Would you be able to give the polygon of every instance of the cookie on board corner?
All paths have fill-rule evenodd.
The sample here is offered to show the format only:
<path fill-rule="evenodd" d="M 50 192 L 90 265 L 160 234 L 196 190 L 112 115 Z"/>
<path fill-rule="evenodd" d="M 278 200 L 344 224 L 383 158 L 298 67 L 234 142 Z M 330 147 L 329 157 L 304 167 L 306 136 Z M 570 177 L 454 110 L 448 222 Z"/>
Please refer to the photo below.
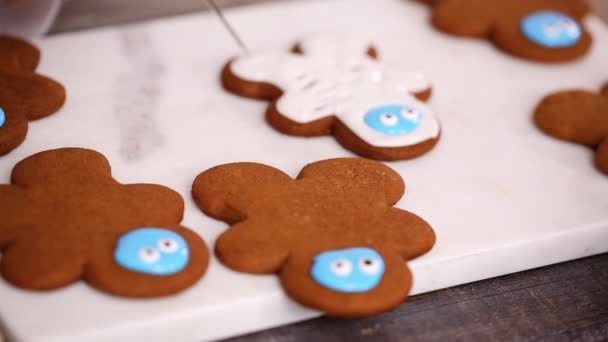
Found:
<path fill-rule="evenodd" d="M 299 303 L 337 317 L 356 317 L 367 316 L 390 310 L 401 304 L 407 297 L 412 284 L 412 276 L 405 262 L 428 252 L 435 243 L 435 232 L 427 222 L 415 214 L 392 207 L 404 195 L 405 185 L 399 174 L 381 163 L 367 159 L 345 158 L 320 161 L 306 165 L 295 180 L 276 168 L 256 163 L 237 163 L 218 166 L 203 172 L 195 179 L 192 189 L 193 198 L 203 212 L 212 217 L 225 222 L 231 226 L 216 240 L 215 253 L 223 264 L 234 270 L 254 274 L 277 274 L 286 293 Z"/>
<path fill-rule="evenodd" d="M 459 36 L 491 40 L 498 48 L 514 56 L 540 62 L 568 62 L 584 56 L 591 49 L 592 39 L 583 22 L 585 16 L 591 11 L 586 0 L 429 0 L 416 0 L 432 6 L 431 21 L 435 28 L 447 33 Z"/>
<path fill-rule="evenodd" d="M 18 146 L 25 140 L 28 129 L 28 121 L 43 118 L 56 112 L 63 106 L 66 96 L 65 88 L 54 80 L 36 73 L 36 69 L 40 59 L 40 52 L 36 47 L 25 41 L 17 38 L 0 35 L 0 156 L 8 153 Z"/>
<path fill-rule="evenodd" d="M 222 70 L 221 77 L 224 88 L 237 95 L 270 101 L 266 114 L 266 119 L 270 125 L 284 134 L 306 137 L 333 135 L 342 146 L 361 156 L 378 160 L 401 160 L 414 158 L 425 154 L 434 147 L 440 136 L 440 124 L 432 110 L 423 102 L 431 96 L 431 86 L 423 73 L 380 62 L 377 58 L 378 52 L 368 38 L 347 34 L 314 36 L 296 43 L 290 51 L 274 50 L 237 57 L 228 62 Z"/>
<path fill-rule="evenodd" d="M 559 92 L 546 96 L 537 106 L 534 113 L 534 121 L 539 128 L 546 133 L 559 139 L 588 146 L 596 150 L 595 164 L 603 172 L 608 175 L 608 82 L 600 93 L 583 90 L 570 90 Z"/>
<path fill-rule="evenodd" d="M 164 186 L 149 184 L 135 184 L 123 185 L 112 178 L 110 166 L 106 158 L 95 151 L 77 148 L 66 148 L 38 153 L 23 160 L 14 167 L 11 177 L 11 184 L 0 185 L 0 214 L 2 221 L 0 228 L 0 275 L 12 285 L 25 289 L 42 291 L 58 289 L 83 279 L 93 287 L 114 295 L 128 297 L 154 297 L 174 294 L 196 283 L 206 272 L 209 256 L 205 243 L 196 233 L 180 225 L 184 210 L 184 201 L 178 193 Z"/>

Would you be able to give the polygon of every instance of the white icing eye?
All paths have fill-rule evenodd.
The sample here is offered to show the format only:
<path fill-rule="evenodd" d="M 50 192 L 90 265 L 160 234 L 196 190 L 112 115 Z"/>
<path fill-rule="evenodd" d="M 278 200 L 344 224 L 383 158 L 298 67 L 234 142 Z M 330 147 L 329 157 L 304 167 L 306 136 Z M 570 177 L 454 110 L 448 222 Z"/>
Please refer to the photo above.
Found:
<path fill-rule="evenodd" d="M 367 275 L 375 275 L 380 271 L 381 265 L 379 261 L 377 259 L 369 257 L 364 257 L 366 258 L 361 258 L 359 261 L 359 267 L 362 272 Z"/>
<path fill-rule="evenodd" d="M 143 262 L 149 264 L 151 264 L 157 262 L 160 258 L 160 253 L 158 250 L 151 248 L 143 248 L 139 250 L 139 259 Z"/>
<path fill-rule="evenodd" d="M 179 249 L 179 245 L 175 240 L 167 238 L 159 240 L 157 245 L 159 250 L 164 253 L 174 253 Z"/>
<path fill-rule="evenodd" d="M 330 264 L 330 269 L 333 274 L 340 276 L 347 276 L 351 274 L 352 272 L 352 266 L 353 268 L 351 261 L 350 261 L 346 259 L 337 259 Z"/>
<path fill-rule="evenodd" d="M 564 21 L 562 24 L 562 29 L 570 36 L 576 37 L 577 36 L 580 34 L 580 30 L 579 26 L 575 23 L 568 21 Z"/>
<path fill-rule="evenodd" d="M 409 108 L 405 108 L 401 111 L 401 115 L 406 119 L 411 121 L 415 121 L 419 120 L 420 116 L 421 116 L 420 112 L 414 109 Z"/>
<path fill-rule="evenodd" d="M 387 126 L 391 127 L 397 125 L 399 119 L 396 115 L 387 113 L 381 115 L 380 118 L 381 123 L 385 126 Z"/>
<path fill-rule="evenodd" d="M 545 34 L 550 37 L 555 37 L 559 36 L 562 30 L 560 27 L 554 24 L 547 24 L 543 29 Z"/>

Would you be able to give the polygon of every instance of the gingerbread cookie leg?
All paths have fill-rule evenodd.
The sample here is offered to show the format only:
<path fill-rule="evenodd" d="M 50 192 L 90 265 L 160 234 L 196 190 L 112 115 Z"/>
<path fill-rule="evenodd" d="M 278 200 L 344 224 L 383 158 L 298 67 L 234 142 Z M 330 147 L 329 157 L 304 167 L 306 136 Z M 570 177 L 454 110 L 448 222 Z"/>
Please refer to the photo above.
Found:
<path fill-rule="evenodd" d="M 412 278 L 405 262 L 430 250 L 435 242 L 435 236 L 429 224 L 414 214 L 391 207 L 403 196 L 405 184 L 397 173 L 380 163 L 363 159 L 333 159 L 310 164 L 294 179 L 271 167 L 259 164 L 241 163 L 218 166 L 200 174 L 194 182 L 192 192 L 195 201 L 206 214 L 229 223 L 231 227 L 218 238 L 215 248 L 216 254 L 225 265 L 237 271 L 252 273 L 277 273 L 288 296 L 304 305 L 323 311 L 329 315 L 343 317 L 355 317 L 375 314 L 393 308 L 406 299 L 412 284 Z"/>
<path fill-rule="evenodd" d="M 35 290 L 50 290 L 69 285 L 81 279 L 93 286 L 111 294 L 130 297 L 152 297 L 172 294 L 189 287 L 204 275 L 208 262 L 208 252 L 203 240 L 187 228 L 180 226 L 184 208 L 183 200 L 176 192 L 162 186 L 145 184 L 123 185 L 112 178 L 109 162 L 100 154 L 91 150 L 67 148 L 39 153 L 23 160 L 14 167 L 10 185 L 0 185 L 0 215 L 4 218 L 0 229 L 0 274 L 8 281 L 18 287 Z"/>

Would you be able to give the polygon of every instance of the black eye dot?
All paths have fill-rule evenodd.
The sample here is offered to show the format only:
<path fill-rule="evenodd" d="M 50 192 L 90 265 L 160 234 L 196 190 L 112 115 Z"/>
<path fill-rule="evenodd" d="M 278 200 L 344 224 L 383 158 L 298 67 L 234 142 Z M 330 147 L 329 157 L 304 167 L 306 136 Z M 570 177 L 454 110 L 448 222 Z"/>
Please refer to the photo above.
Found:
<path fill-rule="evenodd" d="M 171 246 L 171 242 L 170 241 L 166 241 L 165 240 L 164 245 L 168 247 L 169 246 Z"/>
<path fill-rule="evenodd" d="M 365 259 L 364 262 L 364 264 L 368 266 L 373 264 L 373 260 L 369 259 Z"/>
<path fill-rule="evenodd" d="M 339 269 L 340 268 L 343 266 L 343 263 L 341 262 L 337 262 L 336 265 Z"/>
<path fill-rule="evenodd" d="M 147 249 L 146 248 L 145 253 L 150 255 L 155 253 L 154 252 L 152 249 Z"/>

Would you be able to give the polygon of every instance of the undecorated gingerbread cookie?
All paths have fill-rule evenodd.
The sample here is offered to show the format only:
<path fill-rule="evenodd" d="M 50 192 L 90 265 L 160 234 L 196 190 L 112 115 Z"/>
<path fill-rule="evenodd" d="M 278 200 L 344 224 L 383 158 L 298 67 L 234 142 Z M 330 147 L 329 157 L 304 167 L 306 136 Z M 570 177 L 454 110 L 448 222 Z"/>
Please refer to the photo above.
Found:
<path fill-rule="evenodd" d="M 447 33 L 459 36 L 487 39 L 493 41 L 496 46 L 506 52 L 518 57 L 544 62 L 564 62 L 576 59 L 586 54 L 592 43 L 591 36 L 583 24 L 583 20 L 590 10 L 585 0 L 423 0 L 419 0 L 432 6 L 432 23 L 438 29 Z"/>
<path fill-rule="evenodd" d="M 82 279 L 94 287 L 115 295 L 130 297 L 152 297 L 174 294 L 192 285 L 204 275 L 208 262 L 208 251 L 204 242 L 197 234 L 179 224 L 183 217 L 184 203 L 180 195 L 170 189 L 158 185 L 144 184 L 122 185 L 112 178 L 109 164 L 103 155 L 90 150 L 67 148 L 39 153 L 23 160 L 14 167 L 10 185 L 0 185 L 0 253 L 0 274 L 9 282 L 18 287 L 34 290 L 49 290 L 61 288 Z"/>
<path fill-rule="evenodd" d="M 272 101 L 266 113 L 266 119 L 274 128 L 286 134 L 308 137 L 327 135 L 332 135 L 346 148 L 361 156 L 381 160 L 398 160 L 414 158 L 427 152 L 434 147 L 440 136 L 440 124 L 432 111 L 423 101 L 430 97 L 431 87 L 422 73 L 380 63 L 376 58 L 377 52 L 369 40 L 357 36 L 345 35 L 312 37 L 293 46 L 293 51 L 271 51 L 239 57 L 229 62 L 222 71 L 222 82 L 226 89 L 241 96 Z"/>
<path fill-rule="evenodd" d="M 435 241 L 435 235 L 430 225 L 415 214 L 392 207 L 404 194 L 405 185 L 399 174 L 381 163 L 364 159 L 335 159 L 317 162 L 306 166 L 295 179 L 272 167 L 253 163 L 237 163 L 218 166 L 201 173 L 193 183 L 193 197 L 201 209 L 208 215 L 228 223 L 231 227 L 216 240 L 215 253 L 225 265 L 237 271 L 258 274 L 277 274 L 287 294 L 302 304 L 334 316 L 347 317 L 366 316 L 389 310 L 397 306 L 406 299 L 412 284 L 412 276 L 405 262 L 430 251 Z"/>
<path fill-rule="evenodd" d="M 548 134 L 560 139 L 585 145 L 596 149 L 596 166 L 608 175 L 608 83 L 600 94 L 584 90 L 574 90 L 559 92 L 545 97 L 536 108 L 534 116 L 535 122 L 539 128 Z"/>
<path fill-rule="evenodd" d="M 28 129 L 28 121 L 43 118 L 58 111 L 64 104 L 66 96 L 65 90 L 62 85 L 51 79 L 36 73 L 35 71 L 39 63 L 40 53 L 36 47 L 20 39 L 0 35 L 0 155 L 6 154 L 18 146 L 25 140 Z"/>

